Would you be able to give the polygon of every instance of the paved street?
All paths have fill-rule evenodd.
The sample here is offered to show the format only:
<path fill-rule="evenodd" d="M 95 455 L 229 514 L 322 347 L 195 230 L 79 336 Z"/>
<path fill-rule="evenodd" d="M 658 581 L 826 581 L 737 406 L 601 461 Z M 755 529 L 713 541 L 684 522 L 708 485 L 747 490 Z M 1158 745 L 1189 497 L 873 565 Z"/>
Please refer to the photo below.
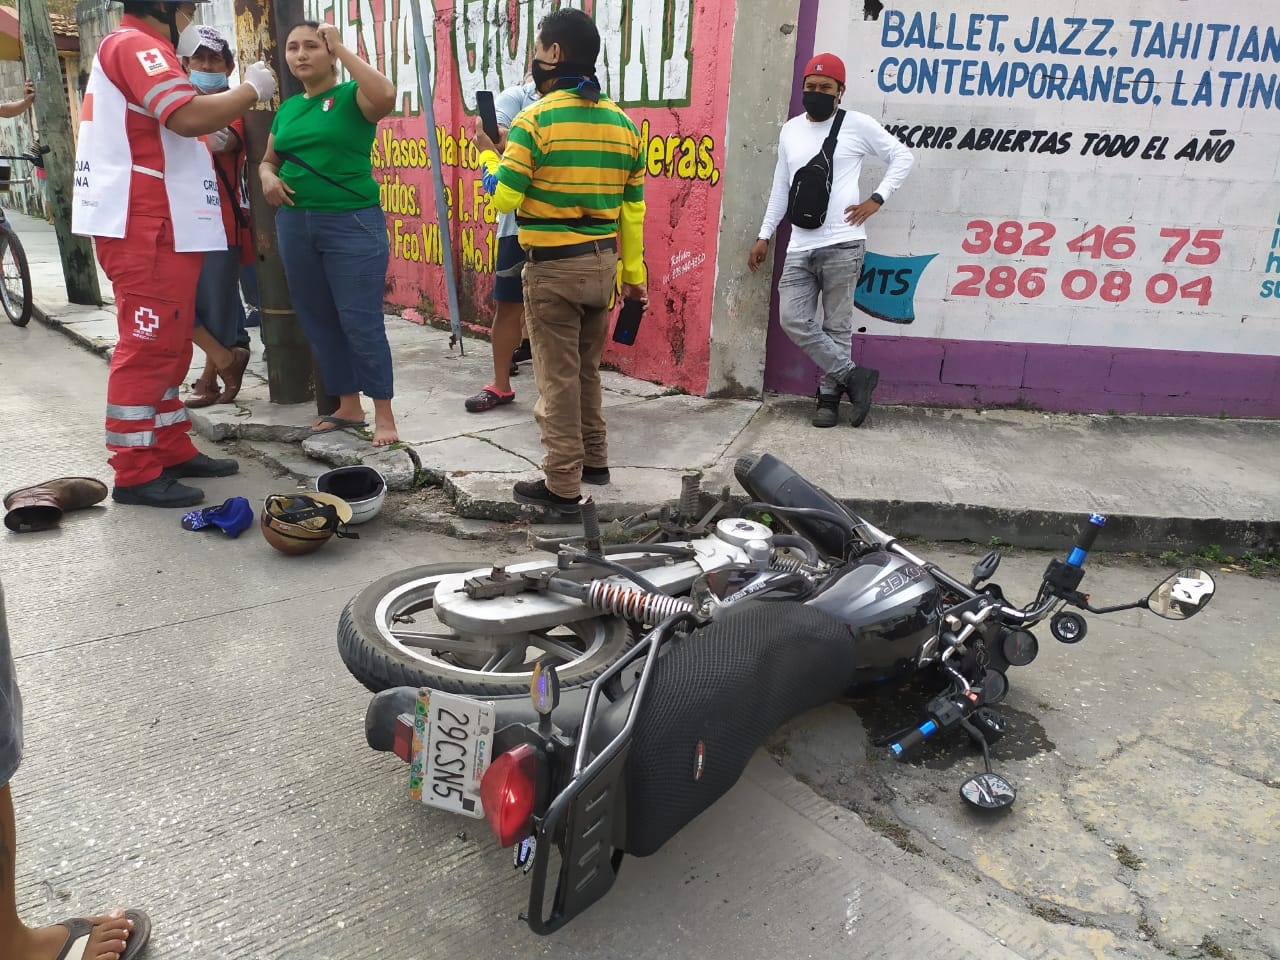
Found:
<path fill-rule="evenodd" d="M 1274 748 L 1277 678 L 1275 581 L 1223 573 L 1217 605 L 1190 625 L 1119 616 L 1117 634 L 1096 621 L 1084 647 L 1055 649 L 1014 679 L 1012 706 L 1043 727 L 1057 749 L 1015 750 L 996 768 L 1015 775 L 1023 798 L 1008 819 L 978 823 L 962 810 L 954 792 L 974 758 L 886 772 L 868 756 L 864 731 L 848 706 L 834 706 L 793 726 L 774 747 L 784 767 L 762 753 L 730 795 L 652 859 L 628 861 L 615 891 L 558 937 L 537 939 L 517 919 L 527 888 L 483 826 L 410 804 L 402 765 L 363 746 L 364 694 L 337 658 L 333 632 L 340 608 L 361 585 L 405 565 L 476 557 L 477 546 L 377 522 L 305 559 L 276 555 L 254 530 L 235 540 L 180 529 L 179 513 L 107 506 L 66 517 L 54 533 L 0 536 L 0 562 L 27 709 L 27 756 L 13 783 L 19 830 L 18 903 L 26 920 L 46 922 L 120 903 L 149 909 L 158 924 L 150 958 L 450 958 L 510 955 L 641 958 L 889 957 L 954 958 L 1195 956 L 1205 936 L 1242 959 L 1280 956 L 1276 920 L 1277 759 Z M 0 489 L 74 473 L 109 478 L 100 441 L 105 364 L 58 334 L 33 324 L 26 330 L 0 326 Z M 239 476 L 204 483 L 210 504 L 240 493 L 252 501 L 295 484 L 246 459 Z M 1114 583 L 1120 601 L 1166 574 L 1120 563 L 1103 565 L 1093 589 Z M 1000 579 L 1021 593 L 1045 558 L 1024 553 Z M 1105 840 L 1131 842 L 1150 869 L 1131 871 L 1114 863 Z M 897 848 L 882 821 L 898 816 L 918 854 Z M 1140 748 L 1155 724 L 1184 734 L 1154 736 L 1153 759 Z M 1175 777 L 1195 785 L 1197 802 L 1177 800 Z M 1155 810 L 1165 831 L 1153 838 L 1147 810 Z M 1156 939 L 1140 939 L 1139 916 L 1145 917 Z"/>

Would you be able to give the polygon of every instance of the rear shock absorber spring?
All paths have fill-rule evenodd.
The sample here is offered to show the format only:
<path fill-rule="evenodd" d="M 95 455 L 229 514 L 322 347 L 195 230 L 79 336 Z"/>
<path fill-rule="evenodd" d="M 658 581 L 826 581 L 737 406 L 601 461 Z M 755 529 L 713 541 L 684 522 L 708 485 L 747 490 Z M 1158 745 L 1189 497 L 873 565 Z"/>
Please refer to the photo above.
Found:
<path fill-rule="evenodd" d="M 783 555 L 779 555 L 775 553 L 771 558 L 769 563 L 770 569 L 787 572 L 803 572 L 812 568 L 804 561 L 795 557 Z"/>
<path fill-rule="evenodd" d="M 610 584 L 597 580 L 590 584 L 586 600 L 589 605 L 603 612 L 648 624 L 655 624 L 675 614 L 694 611 L 694 604 L 687 598 L 669 596 Z"/>

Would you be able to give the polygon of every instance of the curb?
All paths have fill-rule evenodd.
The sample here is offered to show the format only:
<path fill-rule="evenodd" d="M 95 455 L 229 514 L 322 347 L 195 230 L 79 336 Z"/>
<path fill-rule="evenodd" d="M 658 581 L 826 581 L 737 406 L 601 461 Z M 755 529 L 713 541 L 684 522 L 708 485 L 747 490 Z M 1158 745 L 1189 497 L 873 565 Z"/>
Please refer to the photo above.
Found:
<path fill-rule="evenodd" d="M 1033 549 L 1061 550 L 1073 543 L 1083 517 L 1063 511 L 921 501 L 840 498 L 845 505 L 896 536 L 923 540 L 1002 544 Z M 409 490 L 424 477 L 449 499 L 451 513 L 405 509 L 402 515 L 416 527 L 460 539 L 507 540 L 514 524 L 541 526 L 548 521 L 561 530 L 564 521 L 561 515 L 512 502 L 507 494 L 509 483 L 523 474 L 469 472 L 465 481 L 424 465 L 413 450 L 406 448 L 404 469 L 394 469 L 398 479 L 394 489 Z M 1110 552 L 1156 555 L 1169 550 L 1188 555 L 1203 547 L 1214 546 L 1231 555 L 1280 553 L 1280 520 L 1248 520 L 1206 517 L 1170 517 L 1129 514 L 1111 514 L 1098 550 Z M 192 416 L 192 426 L 205 440 L 238 442 L 275 471 L 309 487 L 329 464 L 343 460 L 338 451 L 310 450 L 305 429 L 268 424 L 233 424 L 198 414 Z M 109 361 L 112 347 L 87 337 L 50 314 L 33 299 L 33 317 L 91 352 Z M 599 504 L 601 521 L 608 522 L 679 500 L 675 495 L 656 502 L 642 502 L 633 496 Z M 671 489 L 677 491 L 682 470 L 668 469 L 673 478 Z M 733 488 L 732 497 L 737 506 L 748 501 L 741 492 Z M 709 506 L 715 495 L 703 491 L 704 506 Z M 352 457 L 349 462 L 362 462 L 366 457 Z"/>

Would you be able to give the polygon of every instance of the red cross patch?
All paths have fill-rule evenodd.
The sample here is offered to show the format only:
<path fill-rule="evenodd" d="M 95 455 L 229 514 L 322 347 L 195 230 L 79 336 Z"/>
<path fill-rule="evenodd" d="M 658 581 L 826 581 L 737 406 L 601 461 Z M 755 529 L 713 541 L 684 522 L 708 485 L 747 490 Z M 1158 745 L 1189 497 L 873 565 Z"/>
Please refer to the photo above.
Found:
<path fill-rule="evenodd" d="M 164 72 L 168 69 L 168 65 L 161 53 L 160 48 L 153 48 L 136 54 L 147 76 L 152 76 Z"/>

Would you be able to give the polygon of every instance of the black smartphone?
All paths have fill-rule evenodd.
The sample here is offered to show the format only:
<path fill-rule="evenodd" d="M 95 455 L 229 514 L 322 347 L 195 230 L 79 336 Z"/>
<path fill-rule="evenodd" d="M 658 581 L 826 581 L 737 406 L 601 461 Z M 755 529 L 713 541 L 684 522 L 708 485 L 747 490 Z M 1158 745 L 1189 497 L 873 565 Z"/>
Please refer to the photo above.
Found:
<path fill-rule="evenodd" d="M 624 300 L 623 305 L 618 315 L 612 338 L 615 342 L 629 346 L 635 343 L 645 306 L 644 301 L 629 298 Z"/>
<path fill-rule="evenodd" d="M 491 91 L 481 90 L 476 92 L 477 112 L 481 122 L 482 128 L 488 137 L 496 144 L 499 139 L 499 133 L 494 101 L 494 96 Z"/>

